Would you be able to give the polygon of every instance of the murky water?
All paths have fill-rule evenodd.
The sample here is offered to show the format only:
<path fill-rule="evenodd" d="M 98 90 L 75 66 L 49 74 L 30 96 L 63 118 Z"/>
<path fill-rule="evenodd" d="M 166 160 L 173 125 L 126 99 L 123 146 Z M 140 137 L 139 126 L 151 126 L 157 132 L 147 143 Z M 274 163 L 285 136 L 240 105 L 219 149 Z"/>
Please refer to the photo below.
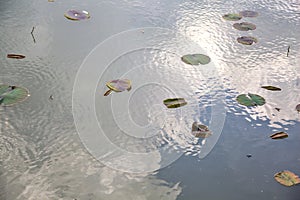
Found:
<path fill-rule="evenodd" d="M 299 0 L 277 1 L 212 1 L 74 1 L 6 1 L 0 0 L 0 83 L 25 86 L 32 93 L 29 99 L 13 107 L 0 107 L 0 200 L 27 199 L 75 199 L 79 200 L 108 199 L 272 199 L 298 200 L 300 186 L 288 188 L 277 183 L 273 177 L 276 172 L 287 169 L 300 174 L 300 156 L 299 149 L 300 116 L 295 110 L 295 106 L 300 103 L 300 4 Z M 105 53 L 92 62 L 92 69 L 102 72 L 93 88 L 85 87 L 93 76 L 98 77 L 97 73 L 83 75 L 82 91 L 92 89 L 96 91 L 93 99 L 84 100 L 75 105 L 75 111 L 82 111 L 82 117 L 88 116 L 87 104 L 94 101 L 95 116 L 108 138 L 118 147 L 134 153 L 150 152 L 156 148 L 165 149 L 164 153 L 155 154 L 156 158 L 147 164 L 159 169 L 154 172 L 134 174 L 117 170 L 118 166 L 124 166 L 125 160 L 110 164 L 111 159 L 100 163 L 83 144 L 75 126 L 72 110 L 72 93 L 76 75 L 84 60 L 96 46 L 113 35 L 131 29 L 136 36 L 124 41 L 115 40 L 115 46 L 107 46 Z M 182 64 L 178 52 L 189 52 L 182 37 L 186 37 L 191 44 L 197 44 L 212 58 L 213 64 L 209 66 L 192 67 Z M 233 23 L 222 19 L 223 14 L 249 9 L 259 12 L 259 17 L 242 19 L 257 25 L 257 29 L 250 32 L 240 32 L 231 27 Z M 192 121 L 199 121 L 212 127 L 217 142 L 214 147 L 209 139 L 205 144 L 192 138 L 189 131 Z M 126 77 L 132 80 L 133 86 L 132 91 L 114 94 L 104 99 L 105 81 L 120 77 Z M 249 109 L 237 104 L 235 98 L 239 93 L 256 93 L 266 98 L 267 104 L 261 107 Z M 116 57 L 106 66 L 107 57 L 126 45 L 137 44 L 148 37 L 158 44 L 153 48 L 138 48 Z M 174 93 L 187 99 L 190 104 L 177 110 L 167 110 L 160 102 Z M 65 19 L 63 15 L 67 9 L 84 9 L 92 13 L 89 20 L 77 22 Z M 259 42 L 251 46 L 244 46 L 236 42 L 236 38 L 243 35 L 257 36 Z M 157 34 L 151 35 L 146 27 L 158 27 L 173 31 L 169 35 Z M 287 139 L 275 141 L 268 136 L 275 131 L 286 131 L 289 135 Z M 170 150 L 183 155 L 162 169 L 164 159 L 171 155 Z M 259 88 L 263 85 L 274 85 L 282 88 L 282 92 L 272 92 Z M 6 59 L 8 53 L 25 54 L 26 58 L 22 60 Z M 210 150 L 205 147 L 212 144 L 213 150 L 207 155 Z M 30 34 L 33 26 L 35 42 Z M 291 52 L 286 56 L 288 45 Z M 53 100 L 48 98 L 53 94 Z"/>

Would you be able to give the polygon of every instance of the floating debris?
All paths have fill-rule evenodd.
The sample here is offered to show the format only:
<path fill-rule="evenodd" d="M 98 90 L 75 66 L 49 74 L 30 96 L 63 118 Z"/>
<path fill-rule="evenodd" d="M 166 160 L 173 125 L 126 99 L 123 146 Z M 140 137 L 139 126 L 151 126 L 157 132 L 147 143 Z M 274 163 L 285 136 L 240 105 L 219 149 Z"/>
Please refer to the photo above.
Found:
<path fill-rule="evenodd" d="M 261 88 L 273 91 L 281 91 L 281 88 L 280 88 L 273 86 L 262 86 Z"/>
<path fill-rule="evenodd" d="M 287 53 L 287 58 L 289 56 L 290 48 L 290 46 L 288 46 Z"/>
<path fill-rule="evenodd" d="M 197 122 L 194 122 L 192 125 L 192 133 L 195 137 L 200 138 L 206 138 L 212 135 L 212 133 L 208 128 L 208 127 L 204 125 Z"/>
<path fill-rule="evenodd" d="M 33 34 L 35 27 L 33 27 L 31 33 L 34 43 L 36 43 L 36 42 L 35 38 Z"/>
<path fill-rule="evenodd" d="M 300 105 L 299 103 L 296 107 L 296 109 L 299 113 L 300 111 Z"/>

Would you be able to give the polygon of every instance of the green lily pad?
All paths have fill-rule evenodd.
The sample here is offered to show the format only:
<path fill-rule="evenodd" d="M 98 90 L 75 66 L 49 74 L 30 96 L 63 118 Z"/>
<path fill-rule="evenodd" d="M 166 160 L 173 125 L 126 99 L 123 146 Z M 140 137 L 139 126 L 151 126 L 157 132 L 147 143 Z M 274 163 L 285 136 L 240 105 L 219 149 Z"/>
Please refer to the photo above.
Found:
<path fill-rule="evenodd" d="M 104 96 L 108 96 L 112 91 L 117 92 L 121 92 L 126 90 L 129 91 L 131 90 L 131 81 L 127 79 L 115 79 L 117 80 L 113 80 L 106 83 L 106 85 L 109 89 L 104 95 Z"/>
<path fill-rule="evenodd" d="M 254 11 L 246 10 L 245 11 L 241 11 L 239 14 L 244 17 L 257 17 L 258 16 L 258 12 Z"/>
<path fill-rule="evenodd" d="M 249 93 L 247 94 L 242 94 L 237 96 L 236 100 L 237 100 L 239 104 L 247 106 L 261 106 L 265 104 L 266 102 L 264 98 L 256 94 L 253 94 Z"/>
<path fill-rule="evenodd" d="M 197 65 L 201 64 L 204 65 L 209 63 L 210 61 L 210 57 L 202 54 L 188 54 L 181 57 L 181 58 L 184 63 L 192 65 Z"/>
<path fill-rule="evenodd" d="M 234 28 L 241 31 L 245 31 L 254 30 L 256 29 L 256 25 L 251 23 L 246 22 L 242 22 L 240 23 L 234 23 L 233 26 Z"/>
<path fill-rule="evenodd" d="M 222 16 L 223 18 L 224 19 L 230 21 L 237 21 L 241 19 L 242 19 L 242 15 L 241 14 L 233 13 L 228 13 L 230 14 L 226 14 Z"/>
<path fill-rule="evenodd" d="M 4 84 L 3 84 L 1 85 L 0 86 L 0 105 L 6 106 L 10 106 L 14 104 L 18 103 L 27 99 L 29 95 L 29 91 L 27 89 L 20 87 L 16 86 L 12 86 Z"/>
<path fill-rule="evenodd" d="M 275 180 L 281 184 L 285 186 L 292 186 L 300 183 L 300 179 L 299 179 L 298 175 L 294 174 L 293 172 L 286 170 L 279 172 L 274 175 Z"/>
<path fill-rule="evenodd" d="M 262 88 L 273 91 L 281 91 L 281 88 L 280 88 L 273 86 L 263 86 L 260 88 Z"/>
<path fill-rule="evenodd" d="M 258 41 L 255 37 L 249 36 L 243 36 L 238 38 L 237 37 L 237 41 L 242 44 L 247 45 L 252 45 L 253 43 L 257 43 Z"/>
<path fill-rule="evenodd" d="M 171 99 L 167 99 L 163 101 L 164 105 L 168 106 L 166 107 L 169 108 L 176 108 L 186 105 L 187 103 L 184 98 L 169 98 Z"/>
<path fill-rule="evenodd" d="M 197 122 L 194 122 L 192 125 L 192 133 L 195 137 L 200 138 L 206 138 L 212 135 L 212 133 L 208 128 L 208 127 Z"/>

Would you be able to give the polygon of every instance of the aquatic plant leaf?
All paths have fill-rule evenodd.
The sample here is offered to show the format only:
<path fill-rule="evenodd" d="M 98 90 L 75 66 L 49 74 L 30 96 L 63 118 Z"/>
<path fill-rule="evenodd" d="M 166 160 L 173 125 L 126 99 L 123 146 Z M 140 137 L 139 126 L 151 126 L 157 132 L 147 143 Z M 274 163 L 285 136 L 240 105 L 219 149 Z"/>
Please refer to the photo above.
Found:
<path fill-rule="evenodd" d="M 186 105 L 187 103 L 184 98 L 169 98 L 171 99 L 167 99 L 163 101 L 164 105 L 168 106 L 166 107 L 169 108 L 176 108 Z"/>
<path fill-rule="evenodd" d="M 273 86 L 263 86 L 260 88 L 262 88 L 273 91 L 281 91 L 281 88 L 280 88 Z"/>
<path fill-rule="evenodd" d="M 299 103 L 296 107 L 296 109 L 299 113 L 300 111 L 300 105 Z"/>
<path fill-rule="evenodd" d="M 18 59 L 23 59 L 26 57 L 24 55 L 16 54 L 7 54 L 7 58 Z"/>
<path fill-rule="evenodd" d="M 300 179 L 299 179 L 298 175 L 294 174 L 293 172 L 286 170 L 279 172 L 274 175 L 275 180 L 281 184 L 285 186 L 292 186 L 300 183 Z"/>
<path fill-rule="evenodd" d="M 188 54 L 183 56 L 182 55 L 181 60 L 187 64 L 193 65 L 197 65 L 201 64 L 204 65 L 209 63 L 210 61 L 210 57 L 202 54 Z"/>
<path fill-rule="evenodd" d="M 195 137 L 200 138 L 206 138 L 212 135 L 212 133 L 208 128 L 208 127 L 197 122 L 194 122 L 192 125 L 192 133 Z"/>
<path fill-rule="evenodd" d="M 247 10 L 239 12 L 240 15 L 244 17 L 257 17 L 258 16 L 258 12 L 254 11 Z"/>
<path fill-rule="evenodd" d="M 246 45 L 252 45 L 253 43 L 257 43 L 258 41 L 255 37 L 249 36 L 241 36 L 243 37 L 238 37 L 237 40 L 239 43 Z"/>
<path fill-rule="evenodd" d="M 256 25 L 251 23 L 246 22 L 242 22 L 240 23 L 234 23 L 233 26 L 234 28 L 241 31 L 245 31 L 254 30 L 256 29 Z"/>
<path fill-rule="evenodd" d="M 244 94 L 238 95 L 236 99 L 239 104 L 247 106 L 261 106 L 265 104 L 266 102 L 264 98 L 256 94 L 247 93 L 249 94 L 247 95 L 248 94 Z"/>
<path fill-rule="evenodd" d="M 64 15 L 67 19 L 74 20 L 82 20 L 90 18 L 90 16 L 88 12 L 83 10 L 84 11 L 78 10 L 68 10 Z"/>
<path fill-rule="evenodd" d="M 28 98 L 29 94 L 29 92 L 27 89 L 20 87 L 16 86 L 12 86 L 4 84 L 3 84 L 1 85 L 0 86 L 0 105 L 7 106 L 9 106 L 20 102 L 23 101 Z"/>
<path fill-rule="evenodd" d="M 272 134 L 270 137 L 273 139 L 281 139 L 289 137 L 288 136 L 288 134 L 284 132 L 279 132 Z"/>
<path fill-rule="evenodd" d="M 237 21 L 241 19 L 242 19 L 242 15 L 235 13 L 228 13 L 230 14 L 226 14 L 222 16 L 223 18 L 224 19 L 230 21 Z"/>

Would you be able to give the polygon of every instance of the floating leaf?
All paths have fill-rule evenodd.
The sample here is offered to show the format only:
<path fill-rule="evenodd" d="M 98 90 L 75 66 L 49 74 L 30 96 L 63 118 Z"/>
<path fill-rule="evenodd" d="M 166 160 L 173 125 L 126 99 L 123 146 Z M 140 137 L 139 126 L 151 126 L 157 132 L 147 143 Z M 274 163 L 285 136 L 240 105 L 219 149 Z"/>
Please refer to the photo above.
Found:
<path fill-rule="evenodd" d="M 270 137 L 273 139 L 281 139 L 289 137 L 288 136 L 288 134 L 284 132 L 279 132 L 272 134 Z"/>
<path fill-rule="evenodd" d="M 237 96 L 236 100 L 242 105 L 249 106 L 261 106 L 265 104 L 266 102 L 264 98 L 258 95 L 249 93 L 248 92 L 248 96 L 247 94 L 242 94 Z"/>
<path fill-rule="evenodd" d="M 207 64 L 210 62 L 210 57 L 207 56 L 202 54 L 188 54 L 186 55 L 185 55 L 181 57 L 182 61 L 186 63 L 187 64 L 193 65 L 197 65 L 202 64 L 202 65 Z"/>
<path fill-rule="evenodd" d="M 200 138 L 206 138 L 212 135 L 212 133 L 208 128 L 208 127 L 197 122 L 194 122 L 192 125 L 192 133 L 195 137 Z"/>
<path fill-rule="evenodd" d="M 300 105 L 299 103 L 296 107 L 296 109 L 299 113 L 300 111 Z"/>
<path fill-rule="evenodd" d="M 20 102 L 25 100 L 29 95 L 29 91 L 27 89 L 20 87 L 16 86 L 12 86 L 4 84 L 3 84 L 1 85 L 0 86 L 0 105 L 9 106 Z"/>
<path fill-rule="evenodd" d="M 274 175 L 275 180 L 281 184 L 285 186 L 292 186 L 300 183 L 300 180 L 298 176 L 292 172 L 287 170 L 286 170 L 279 172 Z"/>
<path fill-rule="evenodd" d="M 258 12 L 247 10 L 243 11 L 242 10 L 239 14 L 244 17 L 257 17 L 258 16 Z"/>
<path fill-rule="evenodd" d="M 105 92 L 104 96 L 108 96 L 112 91 L 117 92 L 121 92 L 126 90 L 129 91 L 131 90 L 131 81 L 127 79 L 115 79 L 117 80 L 113 80 L 106 83 L 106 85 L 109 89 L 109 90 Z"/>
<path fill-rule="evenodd" d="M 7 58 L 19 59 L 23 59 L 26 57 L 24 55 L 16 54 L 7 54 Z"/>
<path fill-rule="evenodd" d="M 281 88 L 280 88 L 273 86 L 263 86 L 260 88 L 262 88 L 273 91 L 281 91 Z"/>
<path fill-rule="evenodd" d="M 251 23 L 245 22 L 241 22 L 243 23 L 234 23 L 233 26 L 234 28 L 241 31 L 245 31 L 254 30 L 256 29 L 256 25 Z"/>
<path fill-rule="evenodd" d="M 64 15 L 67 19 L 74 20 L 82 20 L 90 18 L 90 16 L 88 12 L 83 10 L 84 11 L 76 10 L 71 10 L 67 11 Z"/>
<path fill-rule="evenodd" d="M 249 36 L 243 36 L 238 38 L 237 37 L 237 41 L 242 44 L 247 45 L 252 45 L 253 43 L 257 43 L 258 41 L 255 37 Z"/>
<path fill-rule="evenodd" d="M 183 106 L 187 104 L 187 103 L 184 98 L 169 98 L 171 99 L 167 99 L 162 102 L 168 107 L 166 108 L 175 108 Z"/>
<path fill-rule="evenodd" d="M 226 14 L 222 16 L 223 18 L 224 19 L 230 21 L 237 21 L 241 19 L 242 19 L 242 15 L 235 13 L 228 13 L 230 14 Z"/>

